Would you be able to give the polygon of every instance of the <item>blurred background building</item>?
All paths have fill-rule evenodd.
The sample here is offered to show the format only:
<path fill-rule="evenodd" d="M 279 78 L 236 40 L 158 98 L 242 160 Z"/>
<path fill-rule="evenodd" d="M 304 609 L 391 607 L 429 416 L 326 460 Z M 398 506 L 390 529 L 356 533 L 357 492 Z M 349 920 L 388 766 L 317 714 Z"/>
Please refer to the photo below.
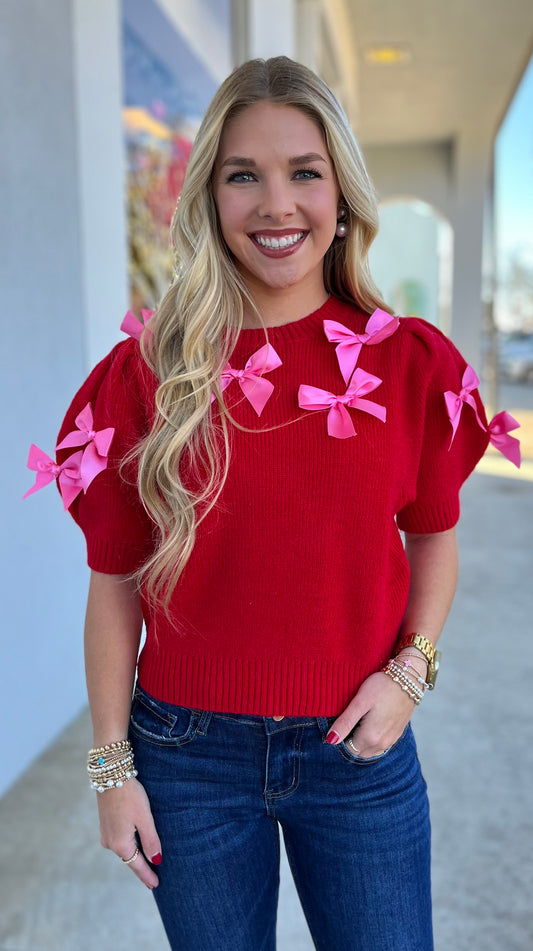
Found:
<path fill-rule="evenodd" d="M 51 453 L 67 403 L 91 367 L 117 342 L 123 313 L 156 305 L 173 271 L 167 231 L 199 121 L 217 86 L 233 66 L 253 56 L 290 55 L 320 72 L 341 99 L 360 142 L 381 200 L 381 232 L 372 251 L 372 266 L 381 291 L 398 312 L 423 315 L 446 331 L 475 366 L 483 368 L 488 399 L 496 404 L 496 327 L 514 334 L 505 345 L 527 348 L 533 331 L 531 208 L 514 183 L 514 198 L 523 212 L 523 240 L 511 229 L 498 267 L 494 226 L 494 203 L 505 221 L 505 192 L 513 183 L 497 177 L 506 157 L 498 152 L 498 133 L 529 62 L 533 29 L 533 8 L 528 0 L 323 0 L 3 0 L 0 16 L 0 121 L 3 147 L 0 151 L 0 282 L 3 306 L 1 387 L 4 422 L 2 481 L 3 568 L 2 621 L 3 714 L 11 729 L 2 733 L 0 795 L 85 705 L 81 636 L 87 576 L 82 536 L 62 513 L 59 497 L 53 491 L 19 502 L 33 476 L 23 468 L 31 441 Z M 529 111 L 529 149 L 521 158 L 531 187 L 533 164 L 533 122 Z"/>

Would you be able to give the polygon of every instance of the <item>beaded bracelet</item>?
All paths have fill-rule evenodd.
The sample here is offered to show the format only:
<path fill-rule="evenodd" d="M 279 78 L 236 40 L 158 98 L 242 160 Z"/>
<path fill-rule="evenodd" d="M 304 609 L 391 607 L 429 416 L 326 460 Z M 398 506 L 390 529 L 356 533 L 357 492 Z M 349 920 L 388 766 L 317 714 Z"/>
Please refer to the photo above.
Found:
<path fill-rule="evenodd" d="M 392 658 L 382 670 L 395 681 L 417 706 L 423 698 L 425 691 L 411 680 L 408 674 L 405 673 L 403 667 Z"/>
<path fill-rule="evenodd" d="M 134 759 L 131 743 L 127 740 L 122 740 L 105 746 L 91 749 L 88 754 L 87 771 L 89 775 L 91 787 L 100 793 L 110 788 L 121 788 L 130 778 L 135 778 L 138 774 L 134 766 Z"/>

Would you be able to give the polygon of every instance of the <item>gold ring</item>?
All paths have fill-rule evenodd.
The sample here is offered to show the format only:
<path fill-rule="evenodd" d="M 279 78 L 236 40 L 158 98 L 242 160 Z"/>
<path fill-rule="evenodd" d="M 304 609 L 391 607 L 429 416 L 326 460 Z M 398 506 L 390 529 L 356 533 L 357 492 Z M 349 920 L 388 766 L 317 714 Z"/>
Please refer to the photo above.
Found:
<path fill-rule="evenodd" d="M 351 738 L 350 737 L 347 741 L 348 744 L 356 755 L 360 753 L 359 749 L 355 747 Z"/>
<path fill-rule="evenodd" d="M 130 858 L 126 860 L 122 858 L 121 860 L 123 864 L 129 865 L 134 862 L 140 853 L 140 851 L 139 847 L 137 847 L 134 853 Z"/>

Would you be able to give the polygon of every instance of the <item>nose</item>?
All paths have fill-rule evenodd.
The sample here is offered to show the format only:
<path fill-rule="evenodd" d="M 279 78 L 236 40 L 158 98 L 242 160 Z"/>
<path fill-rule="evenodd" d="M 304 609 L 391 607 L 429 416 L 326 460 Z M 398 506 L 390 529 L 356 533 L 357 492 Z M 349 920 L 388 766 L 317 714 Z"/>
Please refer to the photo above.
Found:
<path fill-rule="evenodd" d="M 280 177 L 275 176 L 264 182 L 260 198 L 258 212 L 261 217 L 276 222 L 280 222 L 285 220 L 295 212 L 295 201 L 289 183 Z"/>

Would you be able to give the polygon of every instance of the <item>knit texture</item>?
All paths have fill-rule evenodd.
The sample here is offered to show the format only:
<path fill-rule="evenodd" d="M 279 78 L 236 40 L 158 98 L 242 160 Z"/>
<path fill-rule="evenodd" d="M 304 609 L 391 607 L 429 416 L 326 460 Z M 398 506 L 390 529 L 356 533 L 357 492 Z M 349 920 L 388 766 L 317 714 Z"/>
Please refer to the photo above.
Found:
<path fill-rule="evenodd" d="M 452 431 L 444 400 L 445 390 L 460 391 L 465 362 L 450 341 L 430 324 L 415 318 L 401 319 L 398 331 L 377 345 L 363 345 L 357 365 L 383 381 L 368 397 L 386 408 L 386 422 L 358 409 L 348 409 L 357 434 L 344 440 L 327 435 L 327 410 L 309 411 L 298 407 L 298 387 L 303 383 L 341 395 L 346 389 L 333 344 L 324 336 L 323 319 L 336 320 L 355 333 L 363 333 L 369 314 L 330 298 L 319 310 L 296 322 L 268 329 L 268 338 L 283 364 L 265 375 L 275 388 L 259 418 L 234 379 L 223 393 L 224 401 L 245 431 L 233 426 L 229 476 L 215 510 L 200 524 L 195 548 L 172 598 L 172 621 L 144 606 L 147 636 L 139 662 L 139 680 L 144 689 L 161 700 L 201 709 L 264 715 L 338 715 L 368 675 L 383 666 L 392 652 L 407 602 L 409 571 L 399 529 L 414 533 L 441 532 L 459 520 L 459 488 L 485 450 L 489 438 L 477 422 L 473 408 L 464 404 L 457 432 L 450 449 Z M 59 437 L 74 429 L 74 417 L 91 401 L 95 428 L 116 427 L 108 467 L 70 509 L 86 535 L 89 567 L 104 573 L 126 573 L 138 568 L 154 546 L 152 525 L 139 500 L 131 467 L 119 472 L 120 459 L 151 426 L 156 382 L 142 361 L 138 344 L 132 339 L 119 344 L 93 372 L 71 403 Z M 230 361 L 239 370 L 266 341 L 262 330 L 243 330 Z M 476 392 L 477 411 L 486 426 L 483 408 Z"/>

